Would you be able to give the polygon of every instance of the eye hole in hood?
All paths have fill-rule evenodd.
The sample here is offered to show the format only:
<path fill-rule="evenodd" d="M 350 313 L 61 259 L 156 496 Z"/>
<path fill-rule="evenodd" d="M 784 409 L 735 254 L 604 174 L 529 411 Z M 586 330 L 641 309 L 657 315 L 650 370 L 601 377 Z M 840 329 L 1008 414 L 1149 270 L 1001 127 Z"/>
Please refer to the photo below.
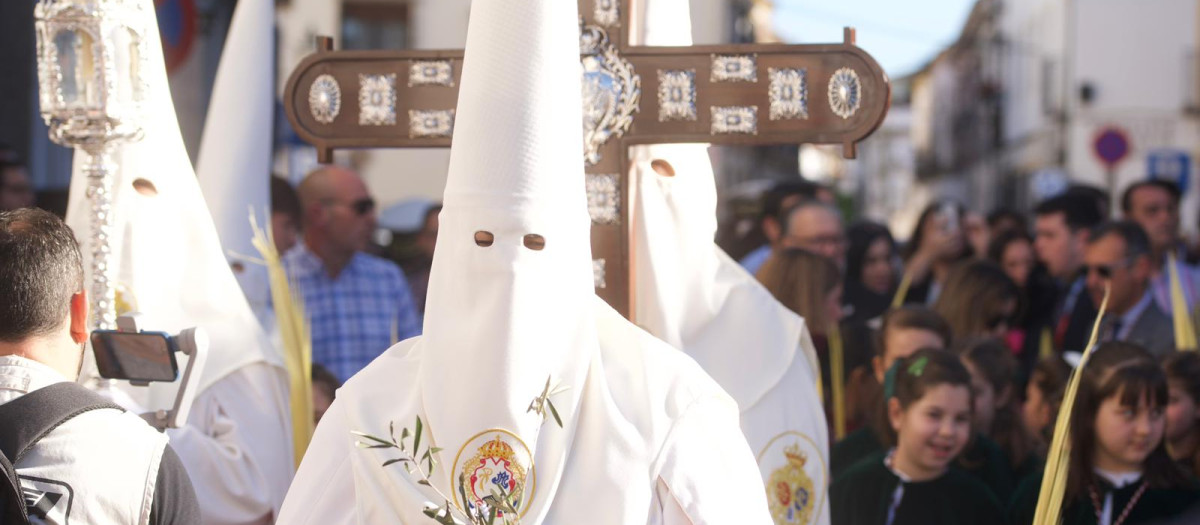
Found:
<path fill-rule="evenodd" d="M 665 177 L 674 177 L 676 174 L 675 170 L 671 164 L 667 161 L 662 159 L 656 159 L 651 162 L 652 169 L 659 175 Z"/>
<path fill-rule="evenodd" d="M 485 231 L 477 231 L 474 235 L 474 239 L 476 244 L 481 247 L 489 247 L 493 245 L 494 241 L 494 236 L 492 233 Z"/>
<path fill-rule="evenodd" d="M 524 236 L 523 241 L 525 247 L 531 250 L 540 251 L 544 249 L 546 243 L 545 239 L 542 235 L 534 234 L 528 234 Z"/>

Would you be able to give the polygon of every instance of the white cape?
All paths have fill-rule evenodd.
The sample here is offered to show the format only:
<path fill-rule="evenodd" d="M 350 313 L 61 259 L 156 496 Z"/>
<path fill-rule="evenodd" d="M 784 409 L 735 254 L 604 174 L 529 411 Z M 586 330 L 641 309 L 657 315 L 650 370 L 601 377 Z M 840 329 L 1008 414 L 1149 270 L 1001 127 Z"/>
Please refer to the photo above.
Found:
<path fill-rule="evenodd" d="M 589 366 L 575 433 L 555 496 L 542 524 L 770 524 L 762 491 L 756 483 L 752 456 L 736 427 L 737 407 L 691 360 L 627 322 L 599 299 L 594 299 L 595 318 L 600 337 L 600 351 Z M 384 462 L 399 455 L 393 450 L 372 450 L 357 448 L 351 430 L 386 436 L 388 423 L 411 428 L 414 420 L 423 410 L 419 392 L 413 386 L 419 374 L 422 338 L 418 337 L 395 345 L 340 389 L 334 404 L 322 419 L 288 496 L 279 522 L 291 525 L 386 524 L 430 522 L 416 501 L 440 502 L 433 493 L 416 485 L 400 464 L 383 467 Z M 447 470 L 457 451 L 448 447 L 442 454 L 433 483 L 449 487 Z M 543 432 L 561 431 L 550 421 Z M 712 476 L 696 475 L 707 470 Z"/>

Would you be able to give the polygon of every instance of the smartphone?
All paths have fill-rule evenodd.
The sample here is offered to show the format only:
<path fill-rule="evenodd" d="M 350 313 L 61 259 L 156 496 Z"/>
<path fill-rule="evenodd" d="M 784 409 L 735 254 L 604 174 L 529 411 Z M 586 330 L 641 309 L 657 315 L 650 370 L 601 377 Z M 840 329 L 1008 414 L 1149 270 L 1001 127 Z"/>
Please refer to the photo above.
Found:
<path fill-rule="evenodd" d="M 91 335 L 92 345 L 100 375 L 105 378 L 143 382 L 175 382 L 178 378 L 178 366 L 175 354 L 178 349 L 174 338 L 163 332 L 124 332 L 105 330 L 95 330 Z"/>
<path fill-rule="evenodd" d="M 943 229 L 946 234 L 953 235 L 958 233 L 960 226 L 960 218 L 957 206 L 951 203 L 944 203 L 939 212 L 944 220 Z"/>

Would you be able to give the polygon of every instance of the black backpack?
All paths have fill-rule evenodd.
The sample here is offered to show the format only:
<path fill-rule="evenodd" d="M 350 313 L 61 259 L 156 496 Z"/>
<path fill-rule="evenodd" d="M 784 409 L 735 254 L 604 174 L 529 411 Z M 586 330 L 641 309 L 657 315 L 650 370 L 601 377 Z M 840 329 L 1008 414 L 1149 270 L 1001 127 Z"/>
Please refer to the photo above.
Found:
<path fill-rule="evenodd" d="M 95 393 L 75 383 L 61 382 L 36 390 L 0 406 L 0 510 L 0 524 L 29 525 L 29 516 L 44 517 L 45 510 L 37 507 L 37 502 L 28 502 L 21 486 L 13 465 L 19 462 L 28 450 L 52 431 L 75 416 L 94 410 L 110 408 L 119 410 L 123 409 Z"/>

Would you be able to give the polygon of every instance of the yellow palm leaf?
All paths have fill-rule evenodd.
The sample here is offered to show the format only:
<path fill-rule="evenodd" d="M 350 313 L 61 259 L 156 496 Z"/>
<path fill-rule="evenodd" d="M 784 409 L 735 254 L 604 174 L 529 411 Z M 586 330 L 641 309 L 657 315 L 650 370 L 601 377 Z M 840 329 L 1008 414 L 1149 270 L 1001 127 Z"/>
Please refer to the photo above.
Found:
<path fill-rule="evenodd" d="M 290 385 L 290 401 L 293 431 L 294 459 L 297 467 L 303 457 L 314 431 L 312 400 L 311 361 L 311 335 L 303 305 L 293 294 L 290 283 L 282 265 L 281 257 L 275 247 L 272 232 L 260 228 L 252 212 L 250 219 L 254 233 L 253 244 L 260 253 L 267 266 L 275 315 L 283 344 L 284 358 Z"/>
<path fill-rule="evenodd" d="M 1168 252 L 1168 260 L 1171 304 L 1176 348 L 1180 350 L 1197 350 L 1197 339 L 1194 326 L 1191 321 L 1185 297 L 1180 281 L 1174 253 Z"/>
<path fill-rule="evenodd" d="M 832 323 L 829 332 L 828 340 L 830 360 L 833 419 L 836 439 L 840 440 L 846 435 L 846 406 L 844 376 L 844 347 L 839 327 L 836 323 Z"/>
<path fill-rule="evenodd" d="M 1107 310 L 1110 289 L 1106 283 L 1105 293 L 1089 339 L 1079 364 L 1073 372 L 1063 396 L 1060 410 L 1056 422 L 1051 445 L 1048 452 L 1033 523 L 1037 525 L 1057 525 L 1061 523 L 1061 515 L 1064 501 L 1070 457 L 1070 417 L 1078 391 L 1081 375 L 1096 345 L 1101 322 Z"/>

